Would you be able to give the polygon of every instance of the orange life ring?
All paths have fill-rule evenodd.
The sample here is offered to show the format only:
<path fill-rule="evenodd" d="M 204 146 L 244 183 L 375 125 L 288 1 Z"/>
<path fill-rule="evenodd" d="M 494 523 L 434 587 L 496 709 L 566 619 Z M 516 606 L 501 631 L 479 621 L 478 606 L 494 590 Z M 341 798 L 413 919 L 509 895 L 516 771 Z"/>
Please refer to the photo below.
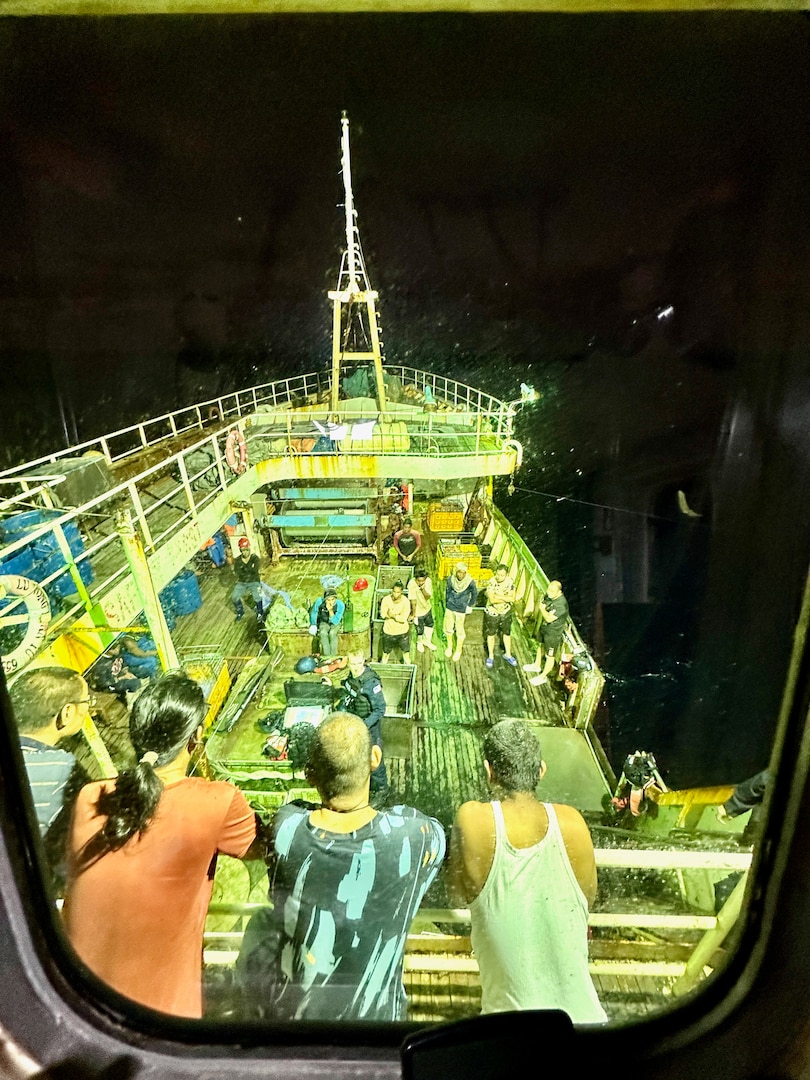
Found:
<path fill-rule="evenodd" d="M 243 433 L 237 428 L 230 431 L 227 437 L 225 447 L 225 457 L 231 471 L 237 475 L 243 474 L 247 467 L 247 451 L 245 439 Z"/>

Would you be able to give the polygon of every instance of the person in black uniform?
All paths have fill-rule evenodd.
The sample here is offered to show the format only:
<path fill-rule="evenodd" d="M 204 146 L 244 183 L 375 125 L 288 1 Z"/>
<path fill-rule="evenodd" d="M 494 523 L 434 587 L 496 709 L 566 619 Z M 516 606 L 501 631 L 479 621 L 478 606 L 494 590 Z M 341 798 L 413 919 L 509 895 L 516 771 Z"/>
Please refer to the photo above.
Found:
<path fill-rule="evenodd" d="M 540 610 L 543 621 L 540 630 L 540 642 L 538 646 L 535 662 L 524 666 L 526 672 L 540 672 L 530 680 L 533 685 L 541 685 L 547 682 L 550 672 L 561 652 L 564 634 L 568 620 L 569 610 L 568 603 L 562 591 L 561 583 L 555 579 L 548 583 L 547 591 L 540 604 Z"/>
<path fill-rule="evenodd" d="M 386 707 L 381 681 L 375 672 L 368 666 L 363 652 L 350 652 L 348 656 L 349 674 L 335 690 L 336 706 L 342 711 L 349 712 L 363 720 L 369 730 L 373 744 L 383 749 L 381 723 Z M 371 805 L 379 808 L 384 804 L 390 792 L 384 758 L 371 774 Z M 323 684 L 333 685 L 326 675 L 322 680 Z"/>
<path fill-rule="evenodd" d="M 240 620 L 244 614 L 244 608 L 242 599 L 245 594 L 250 594 L 256 607 L 257 619 L 262 620 L 264 613 L 258 555 L 251 554 L 250 543 L 248 537 L 241 537 L 238 542 L 239 556 L 233 563 L 236 579 L 236 584 L 231 594 L 231 601 L 234 605 L 236 620 Z"/>

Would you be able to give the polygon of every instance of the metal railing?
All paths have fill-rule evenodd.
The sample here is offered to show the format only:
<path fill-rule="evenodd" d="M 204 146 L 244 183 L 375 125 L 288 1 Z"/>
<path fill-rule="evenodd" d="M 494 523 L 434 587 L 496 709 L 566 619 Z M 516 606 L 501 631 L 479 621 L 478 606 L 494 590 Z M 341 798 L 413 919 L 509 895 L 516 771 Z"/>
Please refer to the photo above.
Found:
<path fill-rule="evenodd" d="M 43 481 L 41 477 L 24 480 L 24 475 L 41 466 L 68 458 L 75 458 L 94 452 L 101 454 L 110 465 L 163 442 L 192 431 L 210 429 L 211 425 L 241 419 L 262 408 L 311 403 L 328 395 L 331 388 L 331 373 L 314 372 L 252 387 L 206 400 L 126 427 L 1 471 L 0 479 L 17 478 L 28 494 Z M 406 366 L 386 366 L 385 372 L 422 395 L 429 386 L 435 399 L 470 414 L 486 416 L 492 423 L 493 432 L 502 438 L 508 438 L 512 430 L 515 406 L 462 383 Z"/>

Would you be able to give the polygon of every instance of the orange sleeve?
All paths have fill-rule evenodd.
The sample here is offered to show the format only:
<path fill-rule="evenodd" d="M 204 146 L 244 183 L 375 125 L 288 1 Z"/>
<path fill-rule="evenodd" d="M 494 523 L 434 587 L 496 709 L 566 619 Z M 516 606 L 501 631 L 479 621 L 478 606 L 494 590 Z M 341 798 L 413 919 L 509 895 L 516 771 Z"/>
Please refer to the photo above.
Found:
<path fill-rule="evenodd" d="M 224 854 L 239 858 L 245 854 L 256 836 L 256 824 L 255 815 L 242 792 L 233 785 L 227 785 L 232 787 L 231 798 L 223 821 L 222 828 L 218 843 L 218 850 Z"/>

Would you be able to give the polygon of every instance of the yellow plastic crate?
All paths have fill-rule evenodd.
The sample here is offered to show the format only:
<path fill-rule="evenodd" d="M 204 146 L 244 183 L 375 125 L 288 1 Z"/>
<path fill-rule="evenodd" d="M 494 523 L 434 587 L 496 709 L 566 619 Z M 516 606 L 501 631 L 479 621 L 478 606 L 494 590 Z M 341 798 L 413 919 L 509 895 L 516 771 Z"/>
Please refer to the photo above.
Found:
<path fill-rule="evenodd" d="M 427 518 L 427 524 L 430 531 L 435 532 L 461 532 L 463 529 L 464 519 L 464 515 L 463 511 L 452 511 L 434 510 L 430 509 L 428 513 Z"/>
<path fill-rule="evenodd" d="M 472 577 L 479 587 L 489 581 L 493 576 L 493 571 L 490 567 L 483 568 L 479 568 L 470 571 Z"/>
<path fill-rule="evenodd" d="M 474 555 L 459 551 L 440 556 L 437 560 L 436 569 L 436 574 L 437 578 L 443 578 L 448 576 L 453 570 L 457 562 L 462 561 L 466 563 L 472 577 L 475 578 L 476 572 L 480 571 L 481 555 L 477 550 Z"/>

